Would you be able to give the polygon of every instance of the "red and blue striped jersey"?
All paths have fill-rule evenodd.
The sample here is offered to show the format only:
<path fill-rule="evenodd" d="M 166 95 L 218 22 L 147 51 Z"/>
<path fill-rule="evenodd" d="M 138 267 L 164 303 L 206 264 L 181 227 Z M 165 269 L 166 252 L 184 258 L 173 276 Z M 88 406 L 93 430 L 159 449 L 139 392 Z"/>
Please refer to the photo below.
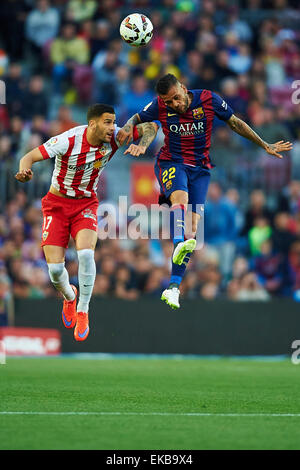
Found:
<path fill-rule="evenodd" d="M 215 116 L 226 122 L 232 115 L 233 111 L 230 107 L 220 96 L 213 92 L 205 89 L 200 89 L 196 90 L 187 90 L 193 94 L 192 101 L 187 111 L 183 114 L 179 114 L 165 104 L 159 96 L 149 104 L 138 114 L 142 122 L 160 121 L 165 138 L 164 144 L 157 155 L 158 160 L 167 160 L 190 165 L 203 167 L 208 169 L 213 167 L 209 154 L 210 150 L 213 121 Z"/>

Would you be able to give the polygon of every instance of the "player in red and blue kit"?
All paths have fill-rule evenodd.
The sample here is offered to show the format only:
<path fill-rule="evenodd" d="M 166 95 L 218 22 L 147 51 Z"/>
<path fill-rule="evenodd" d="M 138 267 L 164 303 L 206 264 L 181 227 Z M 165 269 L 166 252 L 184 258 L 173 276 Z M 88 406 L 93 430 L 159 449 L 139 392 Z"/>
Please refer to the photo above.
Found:
<path fill-rule="evenodd" d="M 280 152 L 292 149 L 292 143 L 280 141 L 274 144 L 269 144 L 265 142 L 243 121 L 236 116 L 231 108 L 220 96 L 213 92 L 205 89 L 189 90 L 171 74 L 167 74 L 159 80 L 156 86 L 158 97 L 146 106 L 142 111 L 130 118 L 123 128 L 119 131 L 118 138 L 121 143 L 128 142 L 132 139 L 133 126 L 140 122 L 159 121 L 165 137 L 164 144 L 156 156 L 155 173 L 161 188 L 161 195 L 160 202 L 167 201 L 171 207 L 170 228 L 174 247 L 170 285 L 163 293 L 161 299 L 173 308 L 179 308 L 179 287 L 191 255 L 196 246 L 195 236 L 205 201 L 210 178 L 210 171 L 213 167 L 210 158 L 210 151 L 213 123 L 215 116 L 225 122 L 237 133 L 262 147 L 271 155 L 282 158 Z M 192 233 L 185 234 L 186 211 L 188 204 L 192 212 Z"/>

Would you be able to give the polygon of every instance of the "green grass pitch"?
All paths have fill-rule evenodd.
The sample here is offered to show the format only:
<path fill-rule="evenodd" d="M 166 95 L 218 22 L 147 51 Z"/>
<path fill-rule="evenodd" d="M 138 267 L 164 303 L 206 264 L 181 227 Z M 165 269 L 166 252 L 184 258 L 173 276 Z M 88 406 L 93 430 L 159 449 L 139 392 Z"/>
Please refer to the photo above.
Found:
<path fill-rule="evenodd" d="M 227 359 L 156 359 L 114 358 L 106 360 L 69 358 L 27 359 L 8 358 L 7 363 L 0 366 L 0 449 L 100 449 L 113 450 L 236 449 L 300 449 L 300 366 L 294 365 L 288 359 L 280 361 L 262 361 Z"/>

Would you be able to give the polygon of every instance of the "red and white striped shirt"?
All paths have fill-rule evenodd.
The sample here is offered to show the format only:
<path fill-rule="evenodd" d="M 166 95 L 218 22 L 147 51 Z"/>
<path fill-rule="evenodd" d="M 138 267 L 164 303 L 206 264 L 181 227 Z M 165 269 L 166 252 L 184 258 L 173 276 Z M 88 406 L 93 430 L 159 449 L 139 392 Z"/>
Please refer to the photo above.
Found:
<path fill-rule="evenodd" d="M 80 196 L 90 197 L 96 194 L 97 184 L 101 173 L 108 162 L 113 156 L 120 146 L 115 137 L 119 130 L 117 126 L 109 143 L 103 143 L 101 147 L 92 147 L 88 142 L 86 137 L 87 129 L 87 125 L 75 127 L 63 133 L 51 138 L 45 143 L 39 147 L 44 159 L 55 158 L 55 165 L 51 183 L 53 187 L 63 194 L 76 198 Z M 134 128 L 134 141 L 139 137 L 136 128 Z"/>

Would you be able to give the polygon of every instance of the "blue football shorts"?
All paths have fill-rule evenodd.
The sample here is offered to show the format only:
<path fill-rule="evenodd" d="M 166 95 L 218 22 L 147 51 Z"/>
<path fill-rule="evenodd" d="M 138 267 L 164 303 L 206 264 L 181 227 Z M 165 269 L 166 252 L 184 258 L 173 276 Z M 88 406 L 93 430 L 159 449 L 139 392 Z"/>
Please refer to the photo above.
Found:
<path fill-rule="evenodd" d="M 161 194 L 159 200 L 160 204 L 166 203 L 170 205 L 169 197 L 174 191 L 181 190 L 188 193 L 188 202 L 191 206 L 192 212 L 200 213 L 201 207 L 205 202 L 210 179 L 210 171 L 199 166 L 195 167 L 171 161 L 161 160 L 157 160 L 154 168 L 156 176 L 160 186 Z"/>

